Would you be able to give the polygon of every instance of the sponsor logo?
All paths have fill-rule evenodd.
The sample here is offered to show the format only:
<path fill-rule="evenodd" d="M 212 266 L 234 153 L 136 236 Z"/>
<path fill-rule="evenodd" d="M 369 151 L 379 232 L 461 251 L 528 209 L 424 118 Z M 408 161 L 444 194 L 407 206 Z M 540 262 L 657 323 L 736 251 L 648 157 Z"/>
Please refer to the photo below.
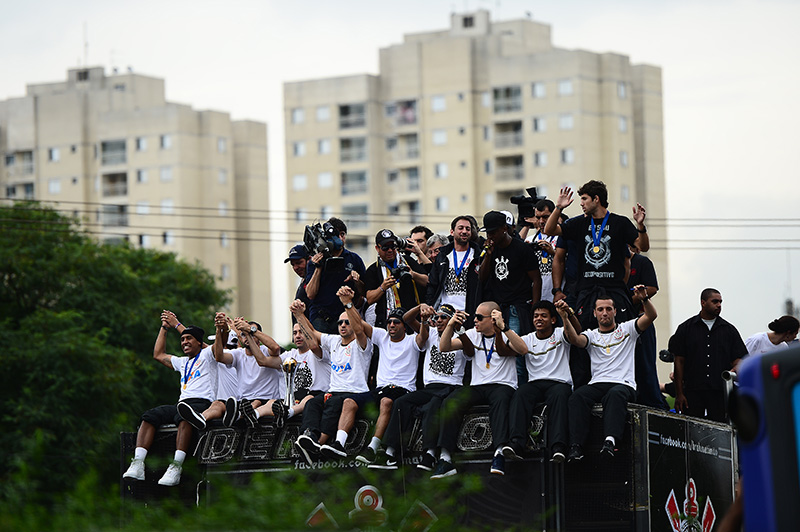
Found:
<path fill-rule="evenodd" d="M 681 511 L 673 488 L 667 498 L 665 507 L 671 528 L 673 532 L 711 532 L 716 519 L 716 515 L 710 497 L 705 497 L 705 503 L 703 507 L 702 517 L 700 517 L 700 507 L 701 503 L 698 499 L 696 482 L 690 477 L 685 487 L 685 499 Z"/>

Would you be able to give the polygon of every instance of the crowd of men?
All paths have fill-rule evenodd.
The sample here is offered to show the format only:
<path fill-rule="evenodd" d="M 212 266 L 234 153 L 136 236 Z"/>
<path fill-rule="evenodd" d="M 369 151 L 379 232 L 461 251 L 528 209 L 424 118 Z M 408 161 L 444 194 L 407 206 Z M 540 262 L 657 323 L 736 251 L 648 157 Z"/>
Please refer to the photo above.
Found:
<path fill-rule="evenodd" d="M 453 218 L 448 236 L 417 225 L 403 238 L 387 227 L 375 235 L 375 256 L 365 261 L 346 247 L 347 227 L 335 217 L 321 225 L 328 252 L 310 252 L 303 244 L 292 247 L 286 260 L 301 280 L 291 306 L 294 349 L 286 353 L 257 323 L 216 313 L 213 344 L 205 344 L 205 332 L 197 326 L 184 327 L 172 312 L 163 311 L 153 357 L 181 375 L 179 402 L 151 409 L 142 416 L 133 461 L 123 477 L 142 480 L 145 476 L 144 460 L 159 426 L 171 423 L 178 425 L 175 457 L 158 484 L 177 485 L 194 430 L 203 430 L 217 417 L 228 427 L 240 422 L 255 427 L 265 419 L 280 428 L 291 417 L 302 415 L 301 433 L 294 445 L 305 462 L 347 456 L 346 443 L 356 420 L 374 405 L 377 416 L 371 441 L 354 459 L 372 468 L 395 469 L 404 463 L 414 416 L 421 416 L 423 454 L 415 463 L 435 479 L 457 474 L 453 455 L 463 414 L 474 405 L 488 405 L 493 454 L 491 473 L 503 475 L 507 460 L 520 460 L 525 452 L 532 413 L 540 403 L 547 406 L 547 454 L 554 463 L 583 459 L 592 406 L 602 402 L 604 438 L 600 454 L 612 460 L 623 436 L 628 402 L 666 410 L 667 405 L 656 375 L 655 296 L 659 288 L 653 263 L 640 253 L 649 250 L 645 208 L 637 203 L 631 219 L 609 211 L 607 188 L 601 181 L 589 181 L 576 191 L 583 214 L 569 219 L 562 213 L 573 201 L 573 191 L 565 186 L 554 201 L 542 198 L 516 225 L 509 211 L 488 211 L 481 224 L 469 214 Z M 707 288 L 700 295 L 701 312 L 680 325 L 668 343 L 675 362 L 673 395 L 677 412 L 725 422 L 722 371 L 733 370 L 749 350 L 733 325 L 720 317 L 722 298 L 718 290 Z M 784 346 L 796 338 L 799 323 L 787 315 L 770 324 L 770 331 L 747 340 L 753 354 Z M 174 329 L 180 334 L 183 357 L 166 354 L 166 333 Z M 284 364 L 296 365 L 293 395 L 288 396 L 282 372 Z"/>

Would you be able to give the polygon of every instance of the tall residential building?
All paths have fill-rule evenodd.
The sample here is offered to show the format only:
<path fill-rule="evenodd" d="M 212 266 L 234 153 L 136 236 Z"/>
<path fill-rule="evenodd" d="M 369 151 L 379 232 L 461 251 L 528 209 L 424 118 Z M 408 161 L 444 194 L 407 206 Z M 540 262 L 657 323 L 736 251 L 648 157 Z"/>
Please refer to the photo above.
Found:
<path fill-rule="evenodd" d="M 560 49 L 552 45 L 550 26 L 530 20 L 491 21 L 488 10 L 469 13 L 452 15 L 449 29 L 405 35 L 403 43 L 380 49 L 380 73 L 285 83 L 284 88 L 288 208 L 294 215 L 289 224 L 290 238 L 301 239 L 303 224 L 335 214 L 344 218 L 352 231 L 347 240 L 364 253 L 367 264 L 374 255 L 372 235 L 383 226 L 401 233 L 421 222 L 435 231 L 446 232 L 454 215 L 472 213 L 479 219 L 489 209 L 517 211 L 508 199 L 535 185 L 540 193 L 554 198 L 563 184 L 576 188 L 592 178 L 608 184 L 610 209 L 628 217 L 637 201 L 646 206 L 649 217 L 663 222 L 649 227 L 653 250 L 648 254 L 657 267 L 662 292 L 668 293 L 666 241 L 661 69 L 655 66 L 631 64 L 627 55 Z M 660 324 L 670 324 L 668 297 L 658 297 Z M 581 214 L 577 201 L 566 212 L 572 216 Z"/>
<path fill-rule="evenodd" d="M 198 261 L 218 278 L 218 286 L 233 290 L 232 312 L 267 323 L 271 320 L 267 215 L 252 210 L 268 211 L 266 124 L 252 121 L 232 121 L 226 112 L 193 110 L 191 106 L 165 101 L 164 80 L 132 73 L 106 75 L 102 67 L 70 69 L 66 81 L 28 85 L 26 96 L 0 101 L 0 150 L 4 155 L 0 184 L 0 192 L 6 200 L 37 199 L 63 212 L 81 217 L 84 227 L 103 241 L 127 239 L 132 245 L 172 252 L 189 261 Z"/>

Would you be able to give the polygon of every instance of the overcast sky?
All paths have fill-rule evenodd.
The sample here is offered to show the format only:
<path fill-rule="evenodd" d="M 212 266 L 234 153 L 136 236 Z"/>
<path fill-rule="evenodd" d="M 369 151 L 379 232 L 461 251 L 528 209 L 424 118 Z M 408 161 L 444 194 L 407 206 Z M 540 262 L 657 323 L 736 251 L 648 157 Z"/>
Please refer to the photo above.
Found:
<path fill-rule="evenodd" d="M 26 84 L 65 80 L 66 69 L 84 64 L 84 26 L 88 37 L 88 64 L 124 68 L 165 79 L 168 100 L 231 113 L 233 118 L 268 122 L 272 209 L 285 209 L 282 82 L 367 72 L 377 74 L 379 48 L 402 41 L 402 34 L 448 28 L 450 12 L 489 8 L 493 20 L 524 18 L 529 11 L 535 20 L 550 24 L 555 46 L 627 54 L 633 62 L 661 66 L 663 79 L 671 293 L 658 296 L 671 298 L 673 327 L 699 310 L 699 292 L 708 285 L 721 289 L 724 299 L 723 316 L 738 327 L 743 337 L 765 330 L 768 322 L 782 314 L 786 297 L 798 299 L 800 255 L 800 219 L 797 188 L 800 151 L 797 146 L 800 100 L 795 93 L 800 84 L 800 3 L 792 1 L 636 0 L 534 2 L 512 1 L 293 1 L 142 1 L 128 3 L 75 0 L 71 2 L 41 1 L 7 3 L 0 21 L 0 99 L 24 95 Z M 292 273 L 281 263 L 289 244 L 275 243 L 273 274 Z M 283 283 L 276 283 L 275 304 L 284 307 L 288 299 Z M 289 341 L 290 335 L 275 331 L 276 339 Z"/>

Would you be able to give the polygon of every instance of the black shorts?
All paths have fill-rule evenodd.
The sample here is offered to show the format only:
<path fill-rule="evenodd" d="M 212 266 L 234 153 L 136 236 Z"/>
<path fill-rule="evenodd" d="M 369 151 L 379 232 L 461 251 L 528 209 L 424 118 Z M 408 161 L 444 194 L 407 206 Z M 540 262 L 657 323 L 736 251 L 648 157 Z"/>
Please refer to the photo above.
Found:
<path fill-rule="evenodd" d="M 170 424 L 178 425 L 183 419 L 178 413 L 176 405 L 162 405 L 146 411 L 142 416 L 141 419 L 153 425 L 157 428 L 163 425 Z M 211 401 L 207 399 L 197 398 L 191 398 L 183 401 L 191 407 L 195 412 L 200 413 L 204 411 L 211 405 Z"/>
<path fill-rule="evenodd" d="M 379 400 L 386 397 L 394 401 L 405 394 L 409 393 L 409 390 L 398 386 L 392 385 L 387 385 L 376 390 L 376 395 Z"/>

